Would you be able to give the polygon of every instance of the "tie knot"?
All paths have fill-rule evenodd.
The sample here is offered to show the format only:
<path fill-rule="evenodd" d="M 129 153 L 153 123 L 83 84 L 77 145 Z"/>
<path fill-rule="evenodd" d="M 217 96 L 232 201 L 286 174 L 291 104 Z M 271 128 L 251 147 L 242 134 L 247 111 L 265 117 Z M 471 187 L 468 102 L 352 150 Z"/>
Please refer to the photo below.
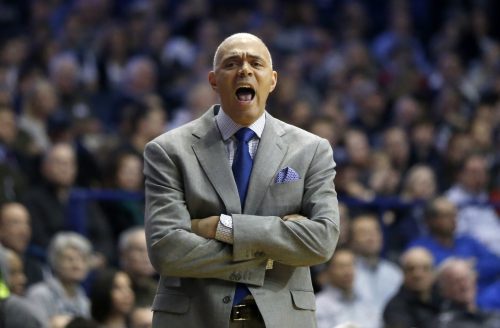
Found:
<path fill-rule="evenodd" d="M 247 143 L 255 136 L 255 132 L 249 128 L 245 127 L 239 130 L 234 134 L 237 139 L 240 143 L 242 142 Z"/>

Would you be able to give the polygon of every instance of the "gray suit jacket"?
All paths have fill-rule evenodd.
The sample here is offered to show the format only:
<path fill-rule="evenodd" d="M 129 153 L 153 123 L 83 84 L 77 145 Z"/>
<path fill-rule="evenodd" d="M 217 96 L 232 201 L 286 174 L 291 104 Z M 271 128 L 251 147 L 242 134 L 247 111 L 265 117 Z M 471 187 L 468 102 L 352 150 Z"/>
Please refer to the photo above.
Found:
<path fill-rule="evenodd" d="M 216 105 L 198 119 L 160 136 L 148 144 L 145 150 L 146 202 L 146 233 L 150 259 L 161 277 L 154 303 L 153 327 L 228 327 L 236 281 L 247 284 L 256 301 L 267 327 L 315 327 L 315 298 L 312 287 L 309 266 L 327 261 L 331 256 L 338 240 L 339 224 L 336 194 L 333 183 L 335 172 L 331 147 L 327 141 L 276 119 L 267 113 L 266 123 L 255 158 L 245 208 L 241 209 L 237 188 L 227 159 L 228 155 L 215 121 L 220 106 Z M 229 213 L 233 218 L 234 245 L 203 238 L 191 232 L 190 219 Z M 275 178 L 280 169 L 291 166 L 300 176 L 300 180 L 276 185 Z M 298 213 L 310 219 L 300 221 L 282 221 L 281 216 Z M 269 258 L 274 260 L 274 268 L 266 271 L 266 263 Z"/>

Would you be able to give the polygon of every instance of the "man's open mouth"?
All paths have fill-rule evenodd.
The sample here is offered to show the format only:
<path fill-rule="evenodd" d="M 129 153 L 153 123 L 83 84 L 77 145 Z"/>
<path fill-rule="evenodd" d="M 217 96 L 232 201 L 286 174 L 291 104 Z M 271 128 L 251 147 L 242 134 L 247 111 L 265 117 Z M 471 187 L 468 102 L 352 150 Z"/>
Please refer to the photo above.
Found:
<path fill-rule="evenodd" d="M 255 96 L 255 91 L 253 88 L 249 87 L 239 87 L 236 91 L 236 96 L 239 101 L 244 102 L 248 102 L 252 101 Z"/>

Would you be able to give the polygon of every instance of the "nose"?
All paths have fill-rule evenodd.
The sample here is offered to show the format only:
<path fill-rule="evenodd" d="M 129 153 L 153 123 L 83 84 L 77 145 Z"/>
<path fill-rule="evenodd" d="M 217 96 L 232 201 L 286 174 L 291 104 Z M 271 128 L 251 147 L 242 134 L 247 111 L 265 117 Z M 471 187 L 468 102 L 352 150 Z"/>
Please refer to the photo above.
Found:
<path fill-rule="evenodd" d="M 244 61 L 241 67 L 239 72 L 240 76 L 251 76 L 252 74 L 251 68 L 249 63 L 245 61 Z"/>

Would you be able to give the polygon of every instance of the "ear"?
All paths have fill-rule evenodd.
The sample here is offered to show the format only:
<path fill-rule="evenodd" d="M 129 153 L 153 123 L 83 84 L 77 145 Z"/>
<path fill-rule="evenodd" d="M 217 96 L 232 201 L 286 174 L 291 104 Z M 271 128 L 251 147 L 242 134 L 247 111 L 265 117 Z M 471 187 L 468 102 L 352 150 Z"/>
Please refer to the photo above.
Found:
<path fill-rule="evenodd" d="M 213 90 L 216 91 L 218 90 L 217 85 L 215 73 L 214 71 L 210 71 L 208 75 L 208 80 Z"/>
<path fill-rule="evenodd" d="M 272 74 L 272 84 L 271 84 L 269 92 L 272 92 L 275 88 L 277 84 L 277 81 L 278 75 L 276 71 L 273 71 Z"/>

